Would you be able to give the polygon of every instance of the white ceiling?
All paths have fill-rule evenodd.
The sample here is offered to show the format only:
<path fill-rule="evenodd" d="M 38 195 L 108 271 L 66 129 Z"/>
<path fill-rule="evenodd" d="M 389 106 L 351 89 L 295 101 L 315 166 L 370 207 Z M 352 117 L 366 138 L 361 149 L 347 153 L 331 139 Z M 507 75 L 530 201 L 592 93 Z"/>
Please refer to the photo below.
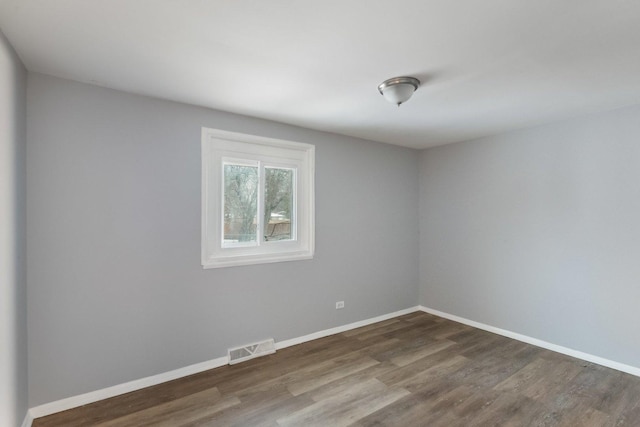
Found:
<path fill-rule="evenodd" d="M 460 141 L 640 102 L 640 1 L 624 0 L 353 0 L 349 1 L 257 0 L 0 0 L 0 27 L 30 70 L 118 89 L 394 144 L 420 148 Z M 377 84 L 396 75 L 412 75 L 424 82 L 410 101 L 398 108 L 387 102 L 377 93 Z"/>

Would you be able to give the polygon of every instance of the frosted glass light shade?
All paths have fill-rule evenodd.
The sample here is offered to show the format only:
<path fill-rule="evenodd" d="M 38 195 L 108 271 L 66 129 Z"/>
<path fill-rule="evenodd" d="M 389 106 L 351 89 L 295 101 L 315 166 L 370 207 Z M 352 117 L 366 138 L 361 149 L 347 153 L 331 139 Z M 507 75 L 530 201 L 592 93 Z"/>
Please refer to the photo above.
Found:
<path fill-rule="evenodd" d="M 379 92 L 390 102 L 399 105 L 409 100 L 420 84 L 419 80 L 412 77 L 396 77 L 387 80 L 378 86 Z"/>

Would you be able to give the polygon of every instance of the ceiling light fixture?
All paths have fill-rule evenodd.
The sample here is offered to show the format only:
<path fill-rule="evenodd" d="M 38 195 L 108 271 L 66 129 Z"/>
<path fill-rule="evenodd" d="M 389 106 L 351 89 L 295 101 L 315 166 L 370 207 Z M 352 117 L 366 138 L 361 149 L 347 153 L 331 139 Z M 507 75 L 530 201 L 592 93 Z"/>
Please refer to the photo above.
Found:
<path fill-rule="evenodd" d="M 399 106 L 411 98 L 412 94 L 416 91 L 420 84 L 419 80 L 413 77 L 402 76 L 391 78 L 386 80 L 378 86 L 379 92 L 389 101 Z"/>

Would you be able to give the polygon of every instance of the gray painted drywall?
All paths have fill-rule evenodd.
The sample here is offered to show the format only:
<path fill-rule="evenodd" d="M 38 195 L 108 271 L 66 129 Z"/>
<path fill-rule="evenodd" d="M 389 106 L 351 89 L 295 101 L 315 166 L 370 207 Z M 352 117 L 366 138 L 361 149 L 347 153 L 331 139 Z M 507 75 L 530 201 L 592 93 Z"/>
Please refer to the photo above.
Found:
<path fill-rule="evenodd" d="M 640 107 L 636 106 L 547 126 L 473 141 L 428 149 L 421 153 L 420 190 L 420 300 L 422 305 L 640 368 L 640 341 L 636 339 L 640 320 L 638 305 L 640 298 Z"/>
<path fill-rule="evenodd" d="M 19 426 L 27 413 L 27 319 L 26 296 L 26 194 L 26 101 L 27 71 L 4 36 L 0 31 L 0 426 Z"/>
<path fill-rule="evenodd" d="M 270 337 L 278 341 L 415 306 L 418 296 L 418 151 L 350 138 L 106 89 L 31 73 L 28 88 L 28 268 L 30 405 L 38 405 L 223 356 L 227 348 Z M 202 126 L 316 144 L 316 252 L 314 260 L 206 270 L 200 267 L 200 138 Z M 335 311 L 337 300 L 347 301 L 345 310 Z"/>

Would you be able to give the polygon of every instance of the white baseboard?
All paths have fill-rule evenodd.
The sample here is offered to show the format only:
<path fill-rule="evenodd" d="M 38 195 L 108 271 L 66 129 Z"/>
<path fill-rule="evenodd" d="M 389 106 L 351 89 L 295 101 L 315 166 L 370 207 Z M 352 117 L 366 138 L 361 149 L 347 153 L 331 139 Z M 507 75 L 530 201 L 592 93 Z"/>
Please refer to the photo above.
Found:
<path fill-rule="evenodd" d="M 419 306 L 420 310 L 434 315 L 490 332 L 546 349 L 600 365 L 640 377 L 640 368 L 628 365 L 572 349 L 531 337 L 471 320 L 447 313 L 423 306 Z"/>
<path fill-rule="evenodd" d="M 49 415 L 98 401 L 134 391 L 215 368 L 223 366 L 228 364 L 228 357 L 224 356 L 208 361 L 121 384 L 48 403 L 31 408 L 28 413 L 22 427 L 30 427 L 33 419 Z M 303 336 L 282 341 L 276 343 L 276 349 L 280 349 L 339 333 L 421 310 L 418 306 L 410 308 L 402 310 L 349 324 L 320 331 Z"/>
<path fill-rule="evenodd" d="M 30 410 L 27 410 L 27 412 L 21 427 L 31 427 L 34 418 L 32 415 Z"/>
<path fill-rule="evenodd" d="M 225 365 L 229 362 L 226 356 L 204 362 L 187 366 L 182 368 L 136 380 L 106 388 L 67 398 L 34 407 L 29 410 L 32 417 L 37 418 L 49 415 L 91 403 L 162 383 L 194 374 Z"/>
<path fill-rule="evenodd" d="M 417 306 L 411 308 L 402 310 L 387 314 L 341 326 L 328 329 L 303 336 L 282 341 L 276 343 L 276 348 L 277 350 L 328 336 L 365 326 L 400 316 L 418 311 L 421 309 Z"/>

